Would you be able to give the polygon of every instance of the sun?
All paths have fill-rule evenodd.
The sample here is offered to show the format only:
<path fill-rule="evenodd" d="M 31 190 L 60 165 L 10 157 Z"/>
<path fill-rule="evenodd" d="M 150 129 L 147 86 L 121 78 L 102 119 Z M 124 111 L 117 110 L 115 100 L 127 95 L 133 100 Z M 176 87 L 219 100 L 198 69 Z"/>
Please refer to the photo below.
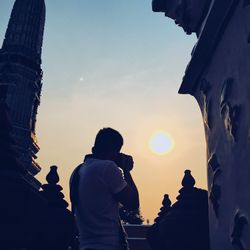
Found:
<path fill-rule="evenodd" d="M 159 130 L 155 132 L 154 132 L 151 137 L 149 141 L 149 147 L 152 153 L 159 155 L 164 155 L 168 153 L 173 149 L 174 145 L 174 141 L 170 135 L 166 132 L 163 130 Z"/>

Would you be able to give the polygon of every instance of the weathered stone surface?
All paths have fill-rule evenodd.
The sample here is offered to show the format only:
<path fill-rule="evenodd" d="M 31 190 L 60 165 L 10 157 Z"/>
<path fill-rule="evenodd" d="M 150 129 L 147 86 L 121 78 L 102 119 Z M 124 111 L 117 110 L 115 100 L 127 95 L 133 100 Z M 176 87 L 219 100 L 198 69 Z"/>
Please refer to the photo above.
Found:
<path fill-rule="evenodd" d="M 208 11 L 209 6 L 211 2 L 211 0 L 178 0 L 180 1 L 172 0 L 153 0 L 152 3 L 152 7 L 153 11 L 158 12 L 164 12 L 167 17 L 169 17 L 174 20 L 176 24 L 182 27 L 187 34 L 190 34 L 194 32 L 198 34 L 200 30 L 202 23 L 204 20 Z"/>

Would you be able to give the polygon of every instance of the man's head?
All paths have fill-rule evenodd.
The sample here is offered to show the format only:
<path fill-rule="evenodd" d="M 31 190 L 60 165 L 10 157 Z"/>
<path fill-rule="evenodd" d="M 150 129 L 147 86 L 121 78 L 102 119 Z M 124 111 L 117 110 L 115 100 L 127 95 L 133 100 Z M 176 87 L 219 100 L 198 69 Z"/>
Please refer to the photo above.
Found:
<path fill-rule="evenodd" d="M 96 136 L 94 145 L 92 149 L 92 153 L 95 155 L 105 159 L 115 160 L 119 153 L 123 144 L 123 139 L 120 133 L 117 131 L 111 128 L 103 128 L 98 132 Z"/>

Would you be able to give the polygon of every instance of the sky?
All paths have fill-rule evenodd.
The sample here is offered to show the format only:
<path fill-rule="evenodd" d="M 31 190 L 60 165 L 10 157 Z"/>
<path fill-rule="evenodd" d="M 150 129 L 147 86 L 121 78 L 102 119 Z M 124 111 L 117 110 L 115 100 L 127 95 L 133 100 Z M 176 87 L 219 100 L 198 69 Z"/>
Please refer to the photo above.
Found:
<path fill-rule="evenodd" d="M 193 97 L 188 95 L 178 95 L 178 91 L 187 65 L 190 59 L 191 51 L 196 42 L 196 36 L 187 36 L 182 29 L 175 25 L 173 20 L 166 18 L 162 13 L 152 13 L 150 0 L 46 0 L 47 11 L 42 58 L 42 68 L 44 73 L 41 103 L 38 112 L 36 132 L 41 150 L 38 154 L 38 161 L 43 170 L 36 177 L 43 183 L 51 165 L 57 165 L 60 178 L 60 184 L 68 201 L 68 185 L 70 176 L 74 168 L 81 163 L 85 154 L 90 153 L 96 133 L 103 127 L 111 127 L 119 131 L 123 136 L 125 142 L 121 152 L 133 155 L 135 164 L 132 174 L 139 190 L 142 216 L 152 222 L 159 211 L 164 194 L 169 194 L 172 201 L 174 202 L 180 188 L 183 175 L 185 169 L 190 169 L 196 180 L 197 187 L 207 189 L 206 164 L 206 151 L 204 131 L 201 114 L 198 105 Z M 164 130 L 171 136 L 175 145 L 167 155 L 157 155 L 150 151 L 148 144 L 152 134 L 158 130 Z M 0 39 L 3 40 L 11 10 L 14 0 L 0 0 Z"/>

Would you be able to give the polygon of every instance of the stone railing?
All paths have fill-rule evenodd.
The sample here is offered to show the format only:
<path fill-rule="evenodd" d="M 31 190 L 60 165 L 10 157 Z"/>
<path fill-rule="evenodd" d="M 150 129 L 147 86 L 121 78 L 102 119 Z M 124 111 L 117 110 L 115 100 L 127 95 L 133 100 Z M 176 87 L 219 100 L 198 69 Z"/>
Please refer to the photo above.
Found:
<path fill-rule="evenodd" d="M 137 225 L 125 224 L 124 227 L 126 232 L 128 236 L 128 241 L 130 249 L 131 250 L 151 250 L 151 249 L 146 238 L 147 233 L 149 228 L 150 228 L 150 225 Z"/>

